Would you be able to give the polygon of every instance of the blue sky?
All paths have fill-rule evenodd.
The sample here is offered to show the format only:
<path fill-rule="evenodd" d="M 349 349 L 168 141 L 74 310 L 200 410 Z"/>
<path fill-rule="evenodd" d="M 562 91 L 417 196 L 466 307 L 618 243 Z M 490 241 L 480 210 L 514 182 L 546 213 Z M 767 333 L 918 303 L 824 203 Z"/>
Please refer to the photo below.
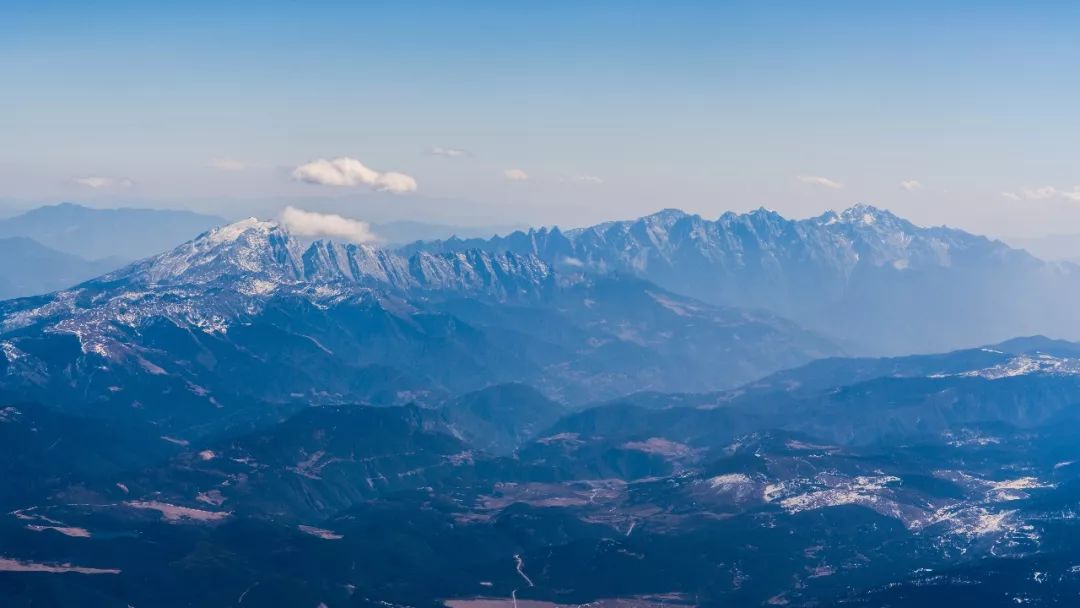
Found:
<path fill-rule="evenodd" d="M 272 212 L 286 200 L 364 215 L 469 223 L 581 223 L 637 215 L 671 205 L 709 215 L 764 206 L 799 217 L 864 201 L 890 207 L 923 223 L 947 223 L 996 234 L 1061 232 L 1080 221 L 1080 113 L 1075 109 L 1080 87 L 1080 7 L 1066 2 L 894 2 L 751 2 L 396 2 L 134 3 L 6 3 L 0 23 L 0 197 L 10 206 L 58 200 L 212 209 L 225 215 Z M 393 196 L 372 194 L 370 185 L 326 186 L 295 180 L 292 171 L 311 160 L 351 157 L 380 172 L 400 172 L 416 179 L 416 191 Z M 467 151 L 456 158 L 430 153 L 437 148 Z"/>

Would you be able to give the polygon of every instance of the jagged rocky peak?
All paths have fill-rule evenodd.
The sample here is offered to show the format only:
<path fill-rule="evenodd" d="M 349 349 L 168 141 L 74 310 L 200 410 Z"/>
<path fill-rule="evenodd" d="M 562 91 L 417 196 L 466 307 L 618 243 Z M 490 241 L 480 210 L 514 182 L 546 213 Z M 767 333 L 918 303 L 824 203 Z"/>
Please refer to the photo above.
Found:
<path fill-rule="evenodd" d="M 279 282 L 300 280 L 301 276 L 301 247 L 283 227 L 274 222 L 250 218 L 213 229 L 172 250 L 135 264 L 117 274 L 131 281 L 152 285 L 211 283 L 224 278 L 244 276 Z"/>
<path fill-rule="evenodd" d="M 692 215 L 678 208 L 666 208 L 659 211 L 641 218 L 645 222 L 651 224 L 657 224 L 668 227 L 682 219 Z"/>
<path fill-rule="evenodd" d="M 909 224 L 906 220 L 903 220 L 888 210 L 879 208 L 869 204 L 863 203 L 858 203 L 840 213 L 837 218 L 843 223 L 866 225 L 880 225 L 885 224 L 894 225 L 898 223 Z"/>
<path fill-rule="evenodd" d="M 194 241 L 202 241 L 213 244 L 227 243 L 236 241 L 248 233 L 268 234 L 272 231 L 282 229 L 276 222 L 261 220 L 255 217 L 250 217 L 227 225 L 215 228 L 197 237 Z"/>
<path fill-rule="evenodd" d="M 270 295 L 282 288 L 326 290 L 321 288 L 334 284 L 333 293 L 347 293 L 356 288 L 386 288 L 398 291 L 446 289 L 488 293 L 500 298 L 544 288 L 552 280 L 550 268 L 537 257 L 500 251 L 463 250 L 459 252 L 435 253 L 422 251 L 407 255 L 369 245 L 295 238 L 285 227 L 274 222 L 248 218 L 207 232 L 173 250 L 145 260 L 102 279 L 105 283 L 120 282 L 144 288 L 163 286 L 188 287 L 213 286 L 224 289 L 233 289 L 248 295 Z"/>
<path fill-rule="evenodd" d="M 730 211 L 724 213 L 714 222 L 717 227 L 725 230 L 729 230 L 736 226 L 743 227 L 779 226 L 787 224 L 791 222 L 775 211 L 764 207 L 760 207 L 749 212 L 741 213 Z"/>
<path fill-rule="evenodd" d="M 770 219 L 785 219 L 781 214 L 774 210 L 763 206 L 758 207 L 758 208 L 744 214 L 742 214 L 753 218 Z"/>

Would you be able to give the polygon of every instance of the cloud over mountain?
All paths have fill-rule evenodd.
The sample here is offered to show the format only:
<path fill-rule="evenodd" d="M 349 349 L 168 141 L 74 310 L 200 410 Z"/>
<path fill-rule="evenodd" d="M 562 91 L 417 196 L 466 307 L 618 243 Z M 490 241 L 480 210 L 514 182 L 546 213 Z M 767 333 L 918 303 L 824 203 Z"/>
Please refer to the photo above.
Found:
<path fill-rule="evenodd" d="M 377 237 L 372 231 L 368 223 L 334 214 L 326 214 L 308 211 L 289 206 L 282 212 L 280 221 L 294 235 L 314 238 L 325 237 L 333 239 L 343 239 L 357 243 L 366 243 L 376 241 Z"/>
<path fill-rule="evenodd" d="M 343 187 L 366 185 L 376 190 L 397 193 L 413 192 L 417 190 L 417 182 L 413 177 L 399 172 L 380 172 L 368 167 L 356 159 L 348 157 L 340 157 L 332 160 L 320 159 L 296 167 L 292 174 L 294 179 L 312 184 Z"/>

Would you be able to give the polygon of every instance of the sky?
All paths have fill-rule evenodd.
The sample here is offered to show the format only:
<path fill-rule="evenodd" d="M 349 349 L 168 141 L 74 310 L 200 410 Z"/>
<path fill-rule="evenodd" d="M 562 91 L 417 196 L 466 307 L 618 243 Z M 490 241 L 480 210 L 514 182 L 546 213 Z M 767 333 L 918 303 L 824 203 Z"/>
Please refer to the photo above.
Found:
<path fill-rule="evenodd" d="M 372 221 L 407 219 L 459 225 L 585 224 L 677 207 L 709 217 L 763 206 L 798 218 L 867 201 L 926 225 L 946 224 L 993 235 L 1080 233 L 1080 68 L 1080 5 L 1066 2 L 731 2 L 318 2 L 8 2 L 0 17 L 0 212 L 60 201 L 195 209 L 232 217 L 275 214 L 288 205 Z"/>

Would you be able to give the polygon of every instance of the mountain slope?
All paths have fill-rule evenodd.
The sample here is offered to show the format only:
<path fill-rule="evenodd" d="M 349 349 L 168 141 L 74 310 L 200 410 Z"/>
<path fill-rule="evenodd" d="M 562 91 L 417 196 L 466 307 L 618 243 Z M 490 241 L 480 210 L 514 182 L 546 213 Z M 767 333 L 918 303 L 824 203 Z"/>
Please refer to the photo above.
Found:
<path fill-rule="evenodd" d="M 842 599 L 859 606 L 961 600 L 936 573 L 974 587 L 972 597 L 1038 604 L 1034 597 L 1060 601 L 1077 554 L 1070 544 L 1076 525 L 1075 504 L 1080 491 L 1080 445 L 1075 440 L 1075 408 L 1062 400 L 1037 413 L 1014 396 L 1052 392 L 1072 376 L 1064 364 L 1080 347 L 1029 338 L 976 353 L 882 362 L 850 384 L 816 391 L 823 400 L 815 404 L 796 389 L 773 396 L 728 394 L 728 400 L 660 410 L 620 405 L 573 413 L 508 457 L 496 458 L 448 432 L 436 410 L 348 405 L 312 407 L 248 433 L 184 445 L 164 464 L 88 477 L 77 501 L 69 490 L 86 470 L 75 466 L 57 494 L 35 499 L 0 518 L 6 567 L 31 570 L 0 575 L 0 592 L 26 606 L 53 601 L 67 605 L 280 605 L 436 605 L 451 597 L 459 607 L 480 601 L 544 601 L 562 605 L 830 605 Z M 914 427 L 915 434 L 880 434 L 874 442 L 838 440 L 777 428 L 816 420 L 857 392 L 849 407 L 833 411 L 861 429 L 918 399 L 967 385 L 991 389 L 964 409 L 984 417 L 955 417 L 947 427 Z M 506 414 L 505 397 L 535 398 L 519 387 L 504 387 L 461 398 L 471 412 Z M 1060 360 L 1005 377 L 983 377 L 986 367 L 1041 355 Z M 44 427 L 30 458 L 47 458 L 56 433 Z M 43 569 L 96 568 L 100 576 L 45 575 Z M 994 415 L 1007 411 L 1040 415 L 1007 423 Z M 780 403 L 788 399 L 769 421 L 751 417 Z M 929 391 L 890 389 L 907 384 L 916 388 L 934 382 Z M 1006 595 L 1000 577 L 1023 594 Z M 765 424 L 748 429 L 738 418 Z"/>
<path fill-rule="evenodd" d="M 505 384 L 462 395 L 438 410 L 438 419 L 449 429 L 471 445 L 494 454 L 510 454 L 519 446 L 553 425 L 567 411 L 564 406 L 548 399 L 536 390 L 521 384 Z"/>
<path fill-rule="evenodd" d="M 91 261 L 47 247 L 29 238 L 23 237 L 0 238 L 0 300 L 46 293 L 69 287 L 115 268 L 118 264 L 109 260 Z"/>
<path fill-rule="evenodd" d="M 871 445 L 881 442 L 950 442 L 981 426 L 1003 425 L 1017 429 L 1039 428 L 1073 418 L 1080 401 L 1080 344 L 1032 337 L 981 348 L 943 354 L 879 359 L 857 358 L 822 359 L 794 369 L 782 371 L 732 391 L 683 395 L 651 394 L 634 395 L 562 418 L 548 433 L 602 437 L 611 442 L 638 440 L 645 434 L 692 446 L 713 447 L 732 440 L 740 434 L 776 428 L 840 445 Z"/>
<path fill-rule="evenodd" d="M 857 205 L 840 213 L 831 212 L 806 220 L 790 220 L 764 209 L 744 214 L 727 213 L 714 221 L 670 209 L 632 221 L 611 222 L 577 230 L 539 229 L 486 240 L 451 240 L 410 245 L 405 251 L 453 251 L 478 248 L 535 255 L 559 268 L 569 267 L 594 272 L 620 272 L 642 277 L 670 290 L 716 304 L 767 309 L 837 339 L 852 350 L 872 354 L 931 352 L 999 341 L 1017 335 L 1044 334 L 1080 337 L 1080 313 L 1067 303 L 1080 296 L 1080 269 L 1074 266 L 1047 263 L 1000 243 L 950 228 L 921 228 L 888 212 L 865 205 Z"/>
<path fill-rule="evenodd" d="M 208 232 L 172 250 L 61 293 L 0 303 L 1 384 L 47 402 L 141 416 L 176 429 L 192 429 L 230 418 L 234 423 L 254 415 L 277 415 L 267 401 L 287 409 L 309 403 L 433 401 L 498 383 L 524 382 L 566 402 L 584 402 L 640 390 L 716 390 L 836 352 L 830 343 L 774 315 L 711 306 L 672 294 L 637 278 L 557 273 L 536 256 L 478 251 L 438 254 L 423 252 L 408 256 L 360 245 L 297 241 L 277 224 L 250 219 Z"/>
<path fill-rule="evenodd" d="M 178 447 L 159 438 L 152 427 L 121 422 L 113 424 L 67 415 L 36 403 L 17 400 L 5 393 L 0 411 L 0 471 L 5 481 L 0 490 L 0 508 L 6 510 L 27 506 L 51 493 L 57 492 L 75 497 L 95 487 L 113 487 L 121 474 L 146 466 L 163 463 Z"/>

